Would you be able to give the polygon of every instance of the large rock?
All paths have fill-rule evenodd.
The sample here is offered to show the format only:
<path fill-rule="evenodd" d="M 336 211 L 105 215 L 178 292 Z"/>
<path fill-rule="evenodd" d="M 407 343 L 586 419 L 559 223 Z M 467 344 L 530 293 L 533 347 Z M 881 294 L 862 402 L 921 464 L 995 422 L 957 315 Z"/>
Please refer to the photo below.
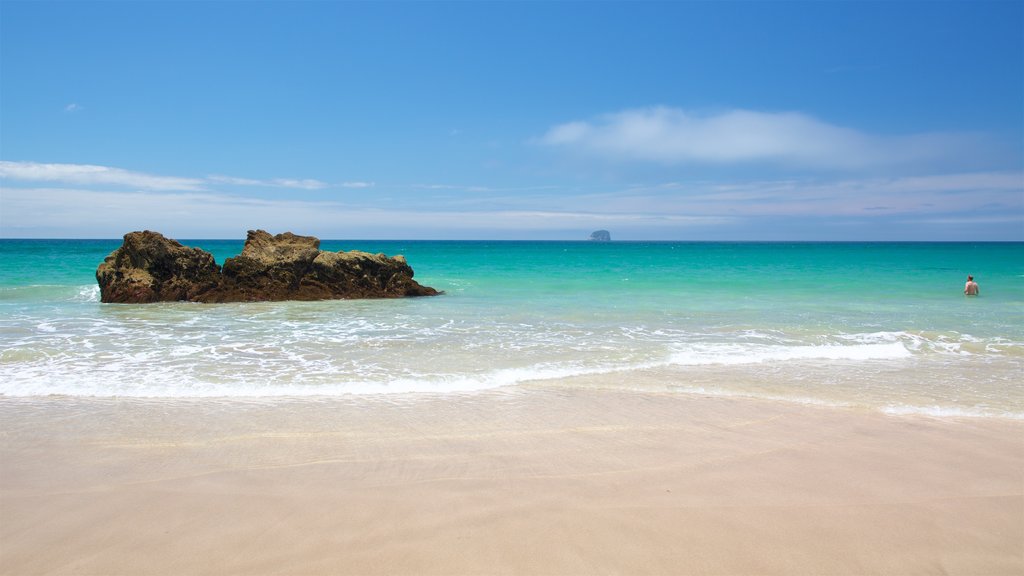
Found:
<path fill-rule="evenodd" d="M 227 259 L 221 270 L 210 254 L 195 248 L 187 248 L 154 232 L 133 232 L 126 235 L 124 244 L 100 265 L 96 272 L 103 302 L 149 302 L 179 300 L 202 302 L 218 302 L 339 299 L 354 298 L 384 298 L 437 295 L 437 291 L 413 281 L 413 271 L 402 256 L 390 257 L 359 252 L 326 252 L 319 250 L 319 239 L 286 233 L 273 236 L 262 230 L 249 232 L 243 251 L 236 257 Z"/>
<path fill-rule="evenodd" d="M 144 231 L 125 234 L 123 245 L 108 256 L 99 266 L 96 272 L 103 302 L 147 302 L 193 300 L 216 287 L 220 280 L 220 271 L 212 255 L 200 249 L 184 247 L 175 240 L 168 239 L 156 232 Z"/>

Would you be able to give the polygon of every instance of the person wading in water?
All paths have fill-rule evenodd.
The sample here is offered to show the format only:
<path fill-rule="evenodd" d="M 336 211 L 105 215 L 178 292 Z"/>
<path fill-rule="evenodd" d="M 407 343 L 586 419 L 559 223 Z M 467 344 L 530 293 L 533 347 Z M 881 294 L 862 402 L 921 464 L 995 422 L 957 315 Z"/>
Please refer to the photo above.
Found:
<path fill-rule="evenodd" d="M 964 295 L 975 296 L 979 295 L 979 288 L 978 284 L 974 281 L 972 275 L 968 275 L 964 290 Z"/>

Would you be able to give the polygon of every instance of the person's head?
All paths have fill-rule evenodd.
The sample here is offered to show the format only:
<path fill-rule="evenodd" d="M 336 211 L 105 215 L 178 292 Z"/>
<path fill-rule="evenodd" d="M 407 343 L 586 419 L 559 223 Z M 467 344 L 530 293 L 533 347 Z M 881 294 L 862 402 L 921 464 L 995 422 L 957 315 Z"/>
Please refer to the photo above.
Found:
<path fill-rule="evenodd" d="M 968 275 L 967 280 L 969 281 L 973 281 L 973 277 L 972 275 Z"/>

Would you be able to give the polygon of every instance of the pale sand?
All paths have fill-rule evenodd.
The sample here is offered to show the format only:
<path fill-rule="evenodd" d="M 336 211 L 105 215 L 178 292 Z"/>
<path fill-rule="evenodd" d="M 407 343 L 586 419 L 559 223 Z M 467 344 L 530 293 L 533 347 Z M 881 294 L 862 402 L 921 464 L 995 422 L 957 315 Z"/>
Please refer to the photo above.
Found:
<path fill-rule="evenodd" d="M 17 400 L 0 398 L 0 573 L 13 574 L 972 574 L 1024 574 L 1024 422 L 1001 420 L 940 420 L 748 400 L 593 390 L 536 389 L 440 397 L 387 397 L 322 400 L 216 401 Z"/>

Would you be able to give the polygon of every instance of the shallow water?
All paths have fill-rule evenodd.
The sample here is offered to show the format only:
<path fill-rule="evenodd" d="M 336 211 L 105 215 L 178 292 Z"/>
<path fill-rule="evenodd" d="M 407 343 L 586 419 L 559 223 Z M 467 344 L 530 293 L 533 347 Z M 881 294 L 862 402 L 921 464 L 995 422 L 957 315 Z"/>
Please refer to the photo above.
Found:
<path fill-rule="evenodd" d="M 446 291 L 441 297 L 397 300 L 263 303 L 208 305 L 181 303 L 130 305 L 100 304 L 93 274 L 98 263 L 121 242 L 116 240 L 0 240 L 0 394 L 10 396 L 255 397 L 470 391 L 504 386 L 605 387 L 733 396 L 750 396 L 905 413 L 1024 418 L 1024 243 L 675 243 L 323 241 L 323 250 L 354 249 L 405 255 L 421 283 Z M 241 241 L 183 241 L 212 251 L 219 262 L 241 251 Z M 961 290 L 967 273 L 974 274 L 983 291 L 979 298 L 964 298 Z"/>

